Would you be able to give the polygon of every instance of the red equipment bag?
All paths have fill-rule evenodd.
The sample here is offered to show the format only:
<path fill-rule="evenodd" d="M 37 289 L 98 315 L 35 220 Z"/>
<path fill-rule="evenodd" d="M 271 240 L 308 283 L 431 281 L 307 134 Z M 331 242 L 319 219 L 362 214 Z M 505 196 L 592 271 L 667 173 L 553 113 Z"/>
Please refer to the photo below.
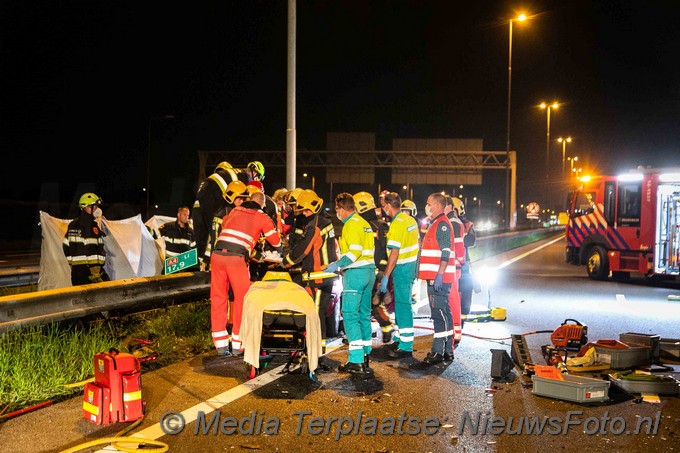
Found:
<path fill-rule="evenodd" d="M 141 393 L 141 374 L 139 360 L 131 354 L 118 352 L 114 348 L 107 352 L 94 354 L 94 383 L 88 383 L 85 388 L 83 407 L 83 414 L 86 419 L 97 424 L 103 424 L 134 421 L 143 417 L 143 408 L 144 404 Z"/>

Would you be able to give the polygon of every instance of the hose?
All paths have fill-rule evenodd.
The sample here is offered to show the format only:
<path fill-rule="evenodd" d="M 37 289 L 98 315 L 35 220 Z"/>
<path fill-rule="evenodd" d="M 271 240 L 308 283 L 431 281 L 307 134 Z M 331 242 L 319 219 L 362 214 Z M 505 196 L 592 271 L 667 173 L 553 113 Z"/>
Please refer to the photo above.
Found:
<path fill-rule="evenodd" d="M 509 340 L 513 337 L 504 337 L 498 338 L 486 337 L 478 336 L 463 332 L 462 335 L 482 340 L 496 341 Z M 553 333 L 553 330 L 542 330 L 538 331 L 527 332 L 520 335 L 524 336 L 532 335 L 534 334 Z M 434 327 L 424 326 L 413 326 L 416 328 L 426 330 L 434 330 Z"/>
<path fill-rule="evenodd" d="M 169 445 L 159 441 L 131 436 L 130 438 L 123 435 L 140 425 L 143 419 L 141 418 L 112 437 L 108 437 L 90 441 L 62 451 L 59 453 L 72 453 L 97 445 L 107 443 L 111 443 L 118 451 L 127 452 L 137 452 L 142 449 L 158 453 L 163 453 L 169 450 Z M 121 445 L 121 443 L 136 443 L 136 447 L 126 447 Z"/>
<path fill-rule="evenodd" d="M 0 415 L 0 420 L 3 420 L 18 416 L 28 412 L 30 412 L 50 405 L 54 402 L 50 401 L 46 401 L 38 404 L 15 411 L 5 414 Z"/>

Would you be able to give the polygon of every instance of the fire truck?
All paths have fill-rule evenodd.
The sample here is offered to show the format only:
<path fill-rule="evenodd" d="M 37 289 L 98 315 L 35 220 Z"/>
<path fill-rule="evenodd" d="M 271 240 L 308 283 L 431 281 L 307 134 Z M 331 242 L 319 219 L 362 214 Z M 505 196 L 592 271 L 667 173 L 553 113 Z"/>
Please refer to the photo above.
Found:
<path fill-rule="evenodd" d="M 578 189 L 570 195 L 569 219 L 565 230 L 566 240 L 566 262 L 577 265 L 585 265 L 590 279 L 605 280 L 610 276 L 618 278 L 629 278 L 631 273 L 642 274 L 650 280 L 676 279 L 680 272 L 680 168 L 663 169 L 639 168 L 618 176 L 581 177 Z"/>

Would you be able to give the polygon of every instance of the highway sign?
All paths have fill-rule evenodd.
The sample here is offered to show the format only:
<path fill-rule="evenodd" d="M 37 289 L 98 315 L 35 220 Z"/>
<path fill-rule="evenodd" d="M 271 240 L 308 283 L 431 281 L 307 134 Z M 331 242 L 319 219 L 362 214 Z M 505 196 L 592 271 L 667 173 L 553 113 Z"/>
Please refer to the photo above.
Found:
<path fill-rule="evenodd" d="M 188 251 L 183 253 L 176 256 L 166 258 L 165 263 L 165 275 L 169 274 L 187 269 L 197 264 L 197 249 L 192 249 Z"/>

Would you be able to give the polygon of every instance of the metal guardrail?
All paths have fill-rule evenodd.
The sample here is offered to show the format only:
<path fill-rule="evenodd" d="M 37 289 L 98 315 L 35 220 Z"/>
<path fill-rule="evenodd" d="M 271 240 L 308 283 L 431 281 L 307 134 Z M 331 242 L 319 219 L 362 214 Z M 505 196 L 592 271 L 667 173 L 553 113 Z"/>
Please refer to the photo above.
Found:
<path fill-rule="evenodd" d="M 119 280 L 51 290 L 0 297 L 0 334 L 23 327 L 85 317 L 90 315 L 117 310 L 127 309 L 138 305 L 142 306 L 150 303 L 172 299 L 200 298 L 209 296 L 210 276 L 208 272 L 195 272 Z"/>

